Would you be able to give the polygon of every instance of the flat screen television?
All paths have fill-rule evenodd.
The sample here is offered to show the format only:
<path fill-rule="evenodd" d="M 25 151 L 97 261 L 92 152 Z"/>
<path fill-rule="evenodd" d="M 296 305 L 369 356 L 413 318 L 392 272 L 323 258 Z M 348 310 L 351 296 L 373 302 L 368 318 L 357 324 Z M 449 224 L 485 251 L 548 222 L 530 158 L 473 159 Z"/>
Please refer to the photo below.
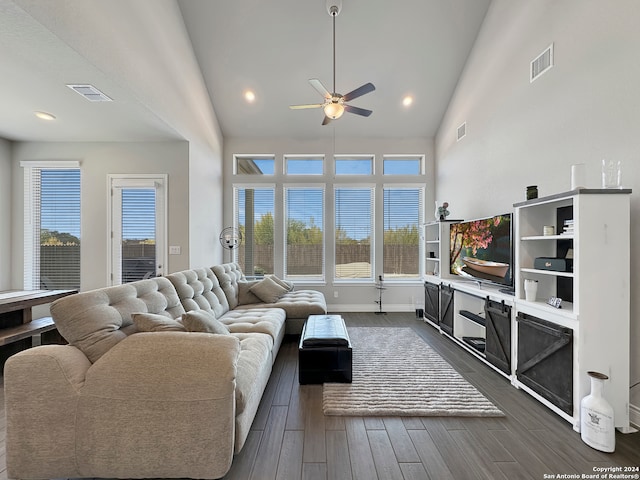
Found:
<path fill-rule="evenodd" d="M 513 288 L 513 272 L 512 217 L 510 213 L 473 220 L 457 222 L 450 225 L 450 273 L 473 280 L 488 282 Z"/>

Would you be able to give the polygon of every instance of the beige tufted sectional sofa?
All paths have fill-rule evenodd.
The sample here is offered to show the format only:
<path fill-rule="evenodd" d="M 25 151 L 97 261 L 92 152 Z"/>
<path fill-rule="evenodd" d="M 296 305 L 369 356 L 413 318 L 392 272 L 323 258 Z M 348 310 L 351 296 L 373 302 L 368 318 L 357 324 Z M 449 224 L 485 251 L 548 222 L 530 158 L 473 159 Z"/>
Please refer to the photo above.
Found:
<path fill-rule="evenodd" d="M 70 345 L 45 345 L 20 352 L 6 360 L 4 376 L 6 419 L 6 460 L 8 478 L 35 479 L 71 477 L 118 478 L 220 478 L 229 470 L 233 457 L 244 445 L 285 333 L 299 333 L 308 315 L 326 313 L 326 301 L 320 292 L 309 290 L 281 291 L 267 303 L 253 294 L 259 281 L 248 282 L 237 264 L 231 263 L 75 294 L 56 301 L 50 306 L 57 328 Z M 205 330 L 190 329 L 186 319 L 205 317 Z"/>

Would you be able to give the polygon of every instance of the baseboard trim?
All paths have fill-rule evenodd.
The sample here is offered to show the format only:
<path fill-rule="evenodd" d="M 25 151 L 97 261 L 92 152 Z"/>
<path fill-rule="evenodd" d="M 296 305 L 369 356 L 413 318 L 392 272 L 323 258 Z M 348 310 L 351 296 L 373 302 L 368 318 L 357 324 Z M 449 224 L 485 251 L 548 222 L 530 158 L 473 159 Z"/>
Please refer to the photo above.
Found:
<path fill-rule="evenodd" d="M 328 304 L 327 307 L 329 312 L 343 312 L 347 313 L 368 312 L 376 312 L 380 310 L 377 304 Z M 382 311 L 389 312 L 414 312 L 414 306 L 411 304 L 393 304 L 385 305 L 383 302 Z"/>
<path fill-rule="evenodd" d="M 640 407 L 630 404 L 629 407 L 629 416 L 630 424 L 637 429 L 640 430 Z"/>

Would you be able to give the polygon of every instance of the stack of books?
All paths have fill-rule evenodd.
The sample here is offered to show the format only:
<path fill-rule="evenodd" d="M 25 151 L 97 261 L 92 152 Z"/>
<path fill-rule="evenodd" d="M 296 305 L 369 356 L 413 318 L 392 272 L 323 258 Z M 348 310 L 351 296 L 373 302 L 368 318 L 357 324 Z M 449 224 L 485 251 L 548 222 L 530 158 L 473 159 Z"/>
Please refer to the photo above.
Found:
<path fill-rule="evenodd" d="M 564 221 L 562 235 L 573 235 L 574 233 L 574 220 L 572 219 L 568 219 Z"/>

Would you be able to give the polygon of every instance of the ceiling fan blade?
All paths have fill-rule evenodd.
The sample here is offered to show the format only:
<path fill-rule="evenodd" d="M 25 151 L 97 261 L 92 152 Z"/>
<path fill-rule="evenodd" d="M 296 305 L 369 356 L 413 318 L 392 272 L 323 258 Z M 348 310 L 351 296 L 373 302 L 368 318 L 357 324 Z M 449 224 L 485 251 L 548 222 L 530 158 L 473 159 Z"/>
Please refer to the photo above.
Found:
<path fill-rule="evenodd" d="M 346 102 L 371 92 L 375 90 L 375 86 L 371 83 L 367 83 L 348 93 L 343 96 L 343 100 Z"/>
<path fill-rule="evenodd" d="M 290 105 L 289 108 L 292 109 L 304 109 L 319 108 L 324 106 L 324 104 L 304 104 L 300 105 Z"/>
<path fill-rule="evenodd" d="M 325 116 L 323 121 L 322 124 L 322 125 L 326 125 L 330 123 L 332 119 L 327 116 Z"/>
<path fill-rule="evenodd" d="M 313 88 L 317 90 L 325 99 L 331 99 L 332 97 L 331 93 L 328 91 L 320 81 L 320 80 L 313 78 L 315 79 L 310 79 L 309 82 Z"/>
<path fill-rule="evenodd" d="M 345 104 L 344 107 L 346 111 L 352 113 L 363 116 L 367 117 L 371 115 L 372 111 L 372 110 L 365 109 Z"/>

